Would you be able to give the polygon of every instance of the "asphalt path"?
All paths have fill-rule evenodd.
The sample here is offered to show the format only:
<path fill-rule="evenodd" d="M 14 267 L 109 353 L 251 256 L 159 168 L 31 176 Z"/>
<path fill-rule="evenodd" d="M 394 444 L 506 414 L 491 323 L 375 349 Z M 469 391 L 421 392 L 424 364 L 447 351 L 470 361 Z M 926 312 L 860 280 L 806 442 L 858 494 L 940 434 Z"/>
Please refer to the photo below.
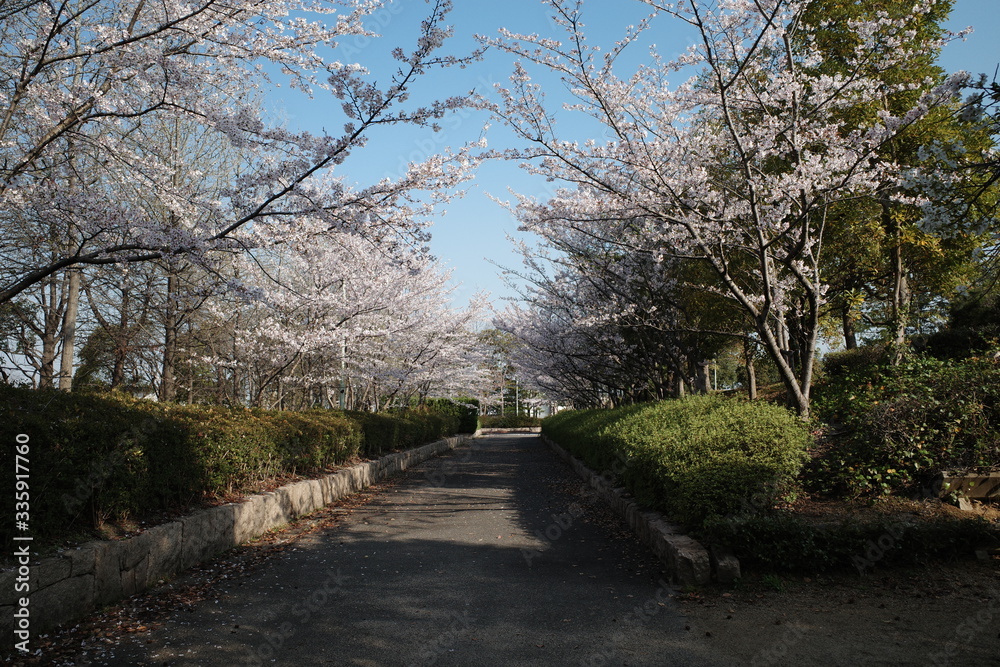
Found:
<path fill-rule="evenodd" d="M 245 577 L 226 582 L 193 609 L 175 612 L 157 629 L 123 642 L 101 657 L 101 665 L 346 665 L 351 666 L 472 665 L 728 665 L 713 654 L 710 641 L 689 630 L 658 563 L 588 491 L 581 481 L 533 433 L 483 436 L 447 455 L 426 461 L 376 493 L 370 502 L 346 515 L 337 525 L 303 537 Z"/>

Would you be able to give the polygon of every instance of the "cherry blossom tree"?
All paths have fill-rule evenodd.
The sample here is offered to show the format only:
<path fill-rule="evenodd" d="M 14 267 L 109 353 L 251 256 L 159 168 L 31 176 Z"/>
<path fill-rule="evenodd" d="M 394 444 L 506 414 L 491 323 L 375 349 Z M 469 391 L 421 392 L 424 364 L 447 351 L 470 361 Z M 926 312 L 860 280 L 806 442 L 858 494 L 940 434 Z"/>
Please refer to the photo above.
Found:
<path fill-rule="evenodd" d="M 911 82 L 882 81 L 876 73 L 940 48 L 943 39 L 914 40 L 911 23 L 935 7 L 933 0 L 918 0 L 904 17 L 881 14 L 849 24 L 861 39 L 835 72 L 823 72 L 815 34 L 827 26 L 802 21 L 809 2 L 790 0 L 647 1 L 652 13 L 605 53 L 585 40 L 582 2 L 552 0 L 548 3 L 564 33 L 563 39 L 502 32 L 486 43 L 518 57 L 510 87 L 501 89 L 494 110 L 529 146 L 505 155 L 528 162 L 533 172 L 574 185 L 543 202 L 519 196 L 516 210 L 524 228 L 544 235 L 547 226 L 614 220 L 635 220 L 652 256 L 700 261 L 714 271 L 721 295 L 733 301 L 753 324 L 755 335 L 774 361 L 794 407 L 807 417 L 821 308 L 825 298 L 823 239 L 829 211 L 836 205 L 888 193 L 897 201 L 917 202 L 903 194 L 904 172 L 883 149 L 936 107 L 953 104 L 967 75 L 963 72 L 923 89 L 913 107 L 897 113 L 880 109 L 869 122 L 859 123 L 853 112 L 866 102 L 912 86 Z M 617 65 L 624 50 L 643 39 L 650 27 L 665 19 L 685 22 L 698 44 L 670 63 L 652 49 L 650 61 L 625 78 Z M 607 140 L 568 141 L 558 133 L 554 113 L 529 67 L 559 74 L 573 98 L 564 110 L 582 113 L 603 126 Z M 676 86 L 669 78 L 686 67 L 698 73 Z"/>
<path fill-rule="evenodd" d="M 408 404 L 411 399 L 467 395 L 480 382 L 473 324 L 483 315 L 484 299 L 476 298 L 465 310 L 451 307 L 450 275 L 424 254 L 400 247 L 390 248 L 355 235 L 320 233 L 295 240 L 290 234 L 250 243 L 262 249 L 241 260 L 239 277 L 244 304 L 217 303 L 214 328 L 232 331 L 232 345 L 204 358 L 210 365 L 229 368 L 239 386 L 234 395 L 254 405 L 293 407 L 327 406 L 377 410 L 392 404 Z M 320 232 L 326 223 L 320 219 L 301 221 L 297 234 L 307 225 Z"/>
<path fill-rule="evenodd" d="M 347 38 L 374 37 L 364 20 L 385 7 L 381 0 L 226 2 L 207 0 L 52 2 L 30 0 L 0 9 L 0 257 L 0 304 L 71 266 L 117 264 L 238 248 L 235 233 L 252 223 L 292 226 L 304 215 L 322 219 L 328 229 L 357 233 L 385 242 L 423 243 L 427 238 L 422 217 L 466 177 L 471 164 L 469 147 L 443 153 L 411 166 L 400 176 L 356 189 L 334 173 L 379 125 L 410 124 L 430 127 L 466 99 L 459 95 L 421 106 L 407 102 L 415 82 L 429 70 L 463 62 L 438 53 L 450 30 L 443 22 L 450 7 L 448 0 L 433 1 L 413 51 L 393 50 L 399 68 L 379 85 L 361 64 L 337 61 L 339 43 Z M 148 122 L 182 118 L 223 136 L 243 153 L 242 168 L 220 193 L 213 188 L 190 188 L 200 174 L 198 163 L 173 164 L 130 140 Z M 279 82 L 312 95 L 327 95 L 340 110 L 343 132 L 317 135 L 267 125 L 253 91 Z M 47 255 L 27 251 L 18 238 L 18 224 L 27 218 L 59 221 L 64 246 Z M 66 187 L 68 172 L 77 177 L 78 187 Z M 146 203 L 152 197 L 160 204 L 155 216 Z M 417 190 L 432 191 L 432 197 L 418 198 Z"/>
<path fill-rule="evenodd" d="M 633 237 L 634 222 L 605 220 L 546 227 L 546 237 L 536 246 L 519 243 L 526 270 L 511 273 L 520 279 L 519 296 L 525 307 L 512 306 L 495 321 L 497 327 L 513 335 L 518 342 L 518 366 L 542 391 L 555 398 L 579 406 L 655 400 L 683 394 L 687 389 L 708 390 L 698 378 L 705 361 L 745 338 L 749 323 L 725 300 L 712 293 L 715 283 L 700 264 L 675 258 L 658 259 L 640 247 L 644 240 Z"/>

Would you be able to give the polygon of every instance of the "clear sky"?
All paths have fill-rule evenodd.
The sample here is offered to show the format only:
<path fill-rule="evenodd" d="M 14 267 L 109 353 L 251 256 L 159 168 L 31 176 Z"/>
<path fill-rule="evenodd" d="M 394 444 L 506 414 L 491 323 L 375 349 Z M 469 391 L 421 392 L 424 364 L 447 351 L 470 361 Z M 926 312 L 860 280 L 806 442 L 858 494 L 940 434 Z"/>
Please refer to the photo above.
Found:
<path fill-rule="evenodd" d="M 457 301 L 464 302 L 479 289 L 492 293 L 496 309 L 503 309 L 502 298 L 513 294 L 503 283 L 496 264 L 517 269 L 521 264 L 506 235 L 517 235 L 517 224 L 510 214 L 487 197 L 488 193 L 507 200 L 509 187 L 523 194 L 544 196 L 546 183 L 528 178 L 512 163 L 495 162 L 482 165 L 465 198 L 450 204 L 434 222 L 431 249 L 447 266 L 453 267 Z M 374 134 L 367 145 L 346 164 L 348 179 L 363 184 L 400 172 L 408 161 L 417 160 L 443 148 L 478 139 L 487 118 L 478 112 L 467 112 L 445 121 L 441 133 L 429 133 L 410 128 Z M 462 55 L 477 47 L 474 34 L 494 36 L 501 25 L 516 32 L 535 32 L 559 37 L 540 0 L 457 0 L 449 21 L 456 33 L 444 51 Z M 948 28 L 957 31 L 971 25 L 975 32 L 965 40 L 948 44 L 939 62 L 946 71 L 964 70 L 992 75 L 1000 62 L 1000 13 L 997 0 L 956 0 Z M 387 10 L 372 18 L 370 26 L 385 36 L 379 40 L 349 40 L 342 45 L 344 60 L 358 60 L 386 80 L 395 68 L 387 53 L 396 44 L 407 50 L 430 6 L 418 0 L 395 0 Z M 488 92 L 494 83 L 504 83 L 511 70 L 511 58 L 503 53 L 487 53 L 483 60 L 463 70 L 452 68 L 418 83 L 414 98 L 423 99 L 461 94 L 472 88 Z M 647 13 L 645 4 L 623 0 L 585 0 L 584 19 L 590 44 L 608 45 L 621 37 L 624 28 Z M 268 94 L 268 104 L 274 112 L 287 119 L 288 127 L 316 131 L 326 126 L 333 133 L 341 128 L 330 126 L 329 101 L 325 99 L 306 100 L 279 89 Z M 692 42 L 682 31 L 671 32 L 670 21 L 659 21 L 652 37 L 663 56 L 675 56 Z M 504 127 L 494 124 L 486 134 L 492 149 L 510 146 L 514 139 Z M 635 58 L 644 57 L 646 52 L 636 49 Z"/>

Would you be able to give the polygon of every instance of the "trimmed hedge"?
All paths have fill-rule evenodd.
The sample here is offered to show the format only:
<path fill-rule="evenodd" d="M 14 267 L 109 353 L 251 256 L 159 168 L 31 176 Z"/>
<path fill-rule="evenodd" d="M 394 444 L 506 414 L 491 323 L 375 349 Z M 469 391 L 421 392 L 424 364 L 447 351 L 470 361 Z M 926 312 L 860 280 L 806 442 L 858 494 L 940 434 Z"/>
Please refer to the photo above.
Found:
<path fill-rule="evenodd" d="M 695 528 L 710 517 L 733 515 L 770 506 L 792 486 L 812 439 L 805 424 L 781 406 L 713 395 L 705 395 L 609 410 L 567 411 L 543 420 L 542 432 L 584 460 L 593 470 L 613 472 L 641 504 L 658 510 Z"/>
<path fill-rule="evenodd" d="M 479 409 L 479 400 L 471 398 L 462 398 L 455 400 L 444 398 L 428 400 L 425 405 L 430 409 L 440 414 L 450 414 L 456 416 L 458 420 L 457 433 L 474 433 L 477 429 L 477 424 Z"/>
<path fill-rule="evenodd" d="M 478 428 L 516 428 L 537 427 L 541 425 L 542 421 L 538 418 L 521 415 L 483 415 L 478 417 Z"/>
<path fill-rule="evenodd" d="M 1000 528 L 980 517 L 960 520 L 944 518 L 935 520 L 903 522 L 886 520 L 866 521 L 848 521 L 832 525 L 814 525 L 784 512 L 710 520 L 700 529 L 698 537 L 710 543 L 729 547 L 744 565 L 752 565 L 765 570 L 806 572 L 810 573 L 853 568 L 862 574 L 882 566 L 911 565 L 935 559 L 949 558 L 1000 545 Z"/>
<path fill-rule="evenodd" d="M 442 413 L 427 406 L 390 415 L 317 410 L 298 412 L 157 403 L 117 394 L 94 394 L 31 390 L 0 385 L 0 431 L 4 445 L 0 450 L 0 460 L 8 473 L 0 484 L 5 516 L 14 516 L 14 444 L 19 433 L 29 436 L 30 533 L 37 541 L 95 528 L 108 521 L 138 520 L 167 511 L 182 510 L 203 499 L 220 498 L 231 493 L 253 493 L 264 487 L 269 480 L 289 475 L 317 473 L 360 456 L 375 457 L 388 450 L 417 446 L 458 432 L 463 424 L 458 408 Z M 9 521 L 0 528 L 5 544 L 9 544 L 13 527 Z"/>

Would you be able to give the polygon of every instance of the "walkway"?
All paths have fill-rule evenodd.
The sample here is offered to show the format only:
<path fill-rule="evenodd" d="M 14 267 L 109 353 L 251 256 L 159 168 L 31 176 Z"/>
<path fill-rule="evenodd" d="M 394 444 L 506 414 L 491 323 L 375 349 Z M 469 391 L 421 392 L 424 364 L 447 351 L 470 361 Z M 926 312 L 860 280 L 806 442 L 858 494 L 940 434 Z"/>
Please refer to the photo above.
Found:
<path fill-rule="evenodd" d="M 715 665 L 707 643 L 692 637 L 661 579 L 659 566 L 602 506 L 589 502 L 580 480 L 532 433 L 482 437 L 446 456 L 425 462 L 379 492 L 373 501 L 349 514 L 339 526 L 303 538 L 247 577 L 237 577 L 191 611 L 174 613 L 166 625 L 120 644 L 104 665 L 346 665 L 350 666 L 471 665 Z"/>

